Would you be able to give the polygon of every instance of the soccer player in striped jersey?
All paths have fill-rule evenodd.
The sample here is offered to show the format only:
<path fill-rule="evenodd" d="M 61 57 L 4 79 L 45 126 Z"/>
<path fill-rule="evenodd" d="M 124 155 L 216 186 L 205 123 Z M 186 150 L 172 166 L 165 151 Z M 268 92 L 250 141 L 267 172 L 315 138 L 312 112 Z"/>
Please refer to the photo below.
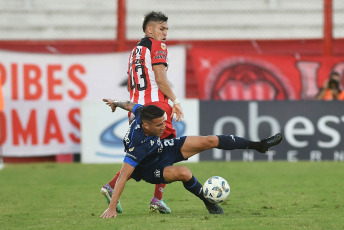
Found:
<path fill-rule="evenodd" d="M 170 86 L 169 82 L 167 78 L 168 60 L 167 56 L 168 52 L 165 42 L 167 37 L 168 24 L 167 23 L 168 18 L 164 13 L 153 11 L 145 15 L 142 27 L 145 37 L 133 48 L 129 58 L 128 67 L 128 90 L 130 93 L 130 102 L 146 105 L 153 105 L 157 106 L 165 111 L 167 115 L 166 128 L 160 139 L 170 138 L 176 138 L 176 132 L 172 124 L 173 115 L 176 114 L 176 121 L 180 121 L 184 116 L 180 103 Z M 171 213 L 171 209 L 166 204 L 162 198 L 164 189 L 167 184 L 156 184 L 154 194 L 150 204 L 151 209 L 157 210 L 161 213 Z M 110 202 L 113 190 L 120 172 L 118 172 L 112 180 L 101 188 L 101 193 L 106 197 L 108 204 Z M 117 204 L 117 212 L 122 214 L 122 208 L 119 202 Z M 129 112 L 129 120 L 132 120 L 134 116 Z M 169 100 L 174 104 L 172 108 L 169 104 Z"/>

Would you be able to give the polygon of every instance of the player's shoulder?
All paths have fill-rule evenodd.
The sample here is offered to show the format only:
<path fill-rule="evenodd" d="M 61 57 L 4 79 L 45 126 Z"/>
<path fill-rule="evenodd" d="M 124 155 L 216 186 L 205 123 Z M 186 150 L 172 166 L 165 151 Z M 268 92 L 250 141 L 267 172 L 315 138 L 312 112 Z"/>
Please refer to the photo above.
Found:
<path fill-rule="evenodd" d="M 136 45 L 139 46 L 145 47 L 152 51 L 153 50 L 158 50 L 167 51 L 167 47 L 165 43 L 163 41 L 159 41 L 149 37 L 145 37 L 141 39 L 141 41 Z"/>
<path fill-rule="evenodd" d="M 144 106 L 140 104 L 136 104 L 136 106 L 135 104 L 132 110 L 132 112 L 135 116 L 136 117 L 140 117 L 137 115 L 139 115 L 141 110 Z"/>
<path fill-rule="evenodd" d="M 165 43 L 161 41 L 154 40 L 154 42 L 152 44 L 152 49 L 157 50 L 159 50 L 165 52 L 167 51 L 167 47 Z"/>
<path fill-rule="evenodd" d="M 144 141 L 146 137 L 142 129 L 141 124 L 135 122 L 131 127 L 130 138 L 131 146 L 136 146 L 141 145 Z"/>
<path fill-rule="evenodd" d="M 141 46 L 146 47 L 150 49 L 151 49 L 152 45 L 152 41 L 149 37 L 146 37 L 142 38 L 138 44 L 137 45 L 137 46 Z"/>

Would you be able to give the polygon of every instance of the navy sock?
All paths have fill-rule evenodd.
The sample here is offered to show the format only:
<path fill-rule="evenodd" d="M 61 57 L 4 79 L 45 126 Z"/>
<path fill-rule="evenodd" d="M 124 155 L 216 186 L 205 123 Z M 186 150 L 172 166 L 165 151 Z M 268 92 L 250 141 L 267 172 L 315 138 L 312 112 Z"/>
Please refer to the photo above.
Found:
<path fill-rule="evenodd" d="M 249 146 L 250 142 L 246 139 L 241 137 L 239 137 L 232 135 L 218 135 L 219 140 L 218 149 L 230 150 L 239 149 L 245 149 L 249 148 Z"/>
<path fill-rule="evenodd" d="M 189 181 L 185 182 L 183 182 L 184 187 L 189 191 L 198 197 L 202 200 L 204 201 L 206 200 L 203 195 L 203 187 L 193 175 L 192 177 Z"/>
<path fill-rule="evenodd" d="M 261 150 L 262 146 L 261 142 L 255 142 L 249 141 L 249 145 L 248 148 L 250 149 L 254 149 L 261 152 L 262 150 L 262 148 Z"/>

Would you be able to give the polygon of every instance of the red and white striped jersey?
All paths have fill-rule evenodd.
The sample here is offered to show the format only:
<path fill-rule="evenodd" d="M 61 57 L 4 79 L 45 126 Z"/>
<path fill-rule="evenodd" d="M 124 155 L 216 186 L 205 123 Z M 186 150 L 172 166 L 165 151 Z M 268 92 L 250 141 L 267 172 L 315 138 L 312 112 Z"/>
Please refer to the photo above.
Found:
<path fill-rule="evenodd" d="M 168 103 L 168 99 L 161 91 L 158 87 L 155 79 L 155 75 L 152 67 L 153 65 L 164 64 L 167 69 L 168 64 L 167 55 L 167 48 L 165 44 L 152 38 L 146 37 L 142 39 L 132 51 L 129 58 L 128 70 L 130 98 L 131 102 L 138 103 L 144 105 L 148 103 L 155 102 L 163 102 Z"/>

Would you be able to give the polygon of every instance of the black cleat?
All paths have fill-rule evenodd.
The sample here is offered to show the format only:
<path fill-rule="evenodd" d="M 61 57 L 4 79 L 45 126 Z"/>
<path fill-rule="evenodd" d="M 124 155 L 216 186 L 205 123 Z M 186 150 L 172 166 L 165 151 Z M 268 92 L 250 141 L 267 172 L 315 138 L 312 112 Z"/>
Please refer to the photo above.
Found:
<path fill-rule="evenodd" d="M 219 205 L 215 203 L 211 203 L 208 201 L 204 201 L 204 203 L 206 207 L 210 214 L 223 214 L 223 210 Z"/>
<path fill-rule="evenodd" d="M 260 151 L 258 152 L 264 153 L 269 150 L 270 147 L 278 145 L 281 141 L 282 141 L 283 137 L 282 133 L 278 133 L 270 137 L 264 139 L 260 141 L 261 145 L 261 148 L 256 150 Z"/>

